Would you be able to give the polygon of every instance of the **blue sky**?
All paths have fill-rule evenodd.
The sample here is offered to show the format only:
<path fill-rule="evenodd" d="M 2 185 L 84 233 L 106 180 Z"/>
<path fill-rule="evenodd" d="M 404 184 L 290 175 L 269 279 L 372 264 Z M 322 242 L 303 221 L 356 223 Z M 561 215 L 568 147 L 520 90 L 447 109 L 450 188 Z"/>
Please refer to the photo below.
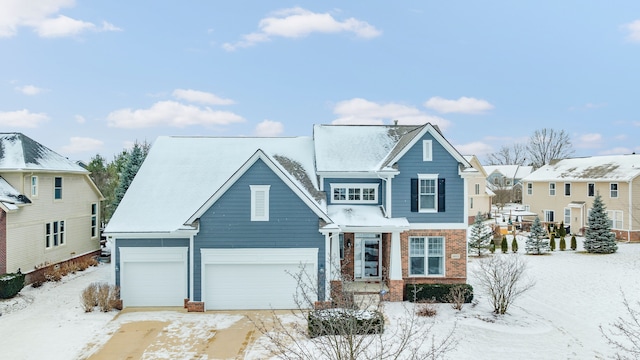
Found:
<path fill-rule="evenodd" d="M 640 113 L 638 107 L 640 80 L 640 1 L 632 1 L 466 1 L 405 1 L 392 3 L 379 1 L 185 1 L 1 0 L 0 13 L 0 132 L 20 131 L 69 158 L 87 160 L 98 152 L 108 159 L 135 141 L 152 141 L 159 135 L 243 136 L 311 136 L 313 124 L 337 123 L 390 124 L 395 118 L 402 124 L 432 123 L 440 126 L 446 138 L 463 154 L 476 154 L 481 160 L 504 145 L 525 141 L 537 129 L 548 127 L 569 132 L 576 156 L 640 152 Z"/>

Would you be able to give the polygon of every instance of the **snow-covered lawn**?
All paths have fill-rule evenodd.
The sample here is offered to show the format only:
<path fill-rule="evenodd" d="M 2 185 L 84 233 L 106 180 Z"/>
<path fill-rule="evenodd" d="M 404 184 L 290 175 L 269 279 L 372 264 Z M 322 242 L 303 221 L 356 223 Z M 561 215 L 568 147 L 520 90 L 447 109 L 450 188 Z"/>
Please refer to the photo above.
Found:
<path fill-rule="evenodd" d="M 456 324 L 455 336 L 459 343 L 454 351 L 447 354 L 448 359 L 580 359 L 609 358 L 615 353 L 600 333 L 599 324 L 606 328 L 619 316 L 626 316 L 621 291 L 635 304 L 640 292 L 640 244 L 620 243 L 618 252 L 610 255 L 591 255 L 580 252 L 582 248 L 580 240 L 577 251 L 556 251 L 547 256 L 524 256 L 529 268 L 528 273 L 536 282 L 535 287 L 518 299 L 505 316 L 493 316 L 491 307 L 472 274 L 479 259 L 471 257 L 469 263 L 469 282 L 474 286 L 477 305 L 467 304 L 460 313 L 444 303 L 437 305 L 438 315 L 427 320 L 434 322 L 433 333 L 437 335 L 446 333 Z M 0 357 L 10 359 L 73 359 L 85 357 L 98 346 L 106 341 L 122 322 L 144 320 L 159 320 L 171 322 L 175 328 L 194 314 L 164 312 L 150 313 L 132 313 L 113 319 L 117 313 L 84 312 L 79 301 L 80 292 L 90 282 L 108 280 L 108 266 L 102 265 L 64 278 L 60 283 L 48 283 L 37 289 L 29 287 L 23 289 L 18 298 L 0 301 Z M 403 303 L 387 303 L 384 307 L 389 319 L 403 314 Z M 219 327 L 228 326 L 238 318 L 221 316 L 214 320 Z M 248 358 L 259 358 L 263 353 L 256 344 Z M 166 358 L 167 352 L 159 352 L 157 357 L 145 353 L 145 359 Z M 189 326 L 188 337 L 197 337 L 201 334 Z M 520 238 L 520 254 L 524 248 L 524 238 Z M 206 330 L 201 336 L 212 336 Z M 492 256 L 507 256 L 497 253 Z"/>

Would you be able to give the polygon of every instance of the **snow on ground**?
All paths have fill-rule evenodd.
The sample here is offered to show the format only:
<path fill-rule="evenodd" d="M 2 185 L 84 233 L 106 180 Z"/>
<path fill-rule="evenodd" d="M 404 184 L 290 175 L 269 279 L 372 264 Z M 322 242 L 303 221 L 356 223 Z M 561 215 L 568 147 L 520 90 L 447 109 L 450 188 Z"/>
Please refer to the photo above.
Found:
<path fill-rule="evenodd" d="M 455 337 L 459 342 L 455 350 L 447 354 L 447 359 L 597 359 L 610 358 L 614 353 L 600 332 L 599 325 L 606 329 L 619 316 L 626 317 L 626 312 L 621 300 L 623 291 L 634 305 L 640 292 L 640 279 L 637 275 L 640 264 L 640 244 L 620 243 L 618 252 L 610 255 L 591 255 L 583 252 L 580 240 L 577 251 L 556 251 L 548 255 L 534 256 L 523 256 L 528 264 L 528 274 L 537 284 L 517 300 L 505 316 L 494 316 L 487 298 L 482 292 L 472 273 L 480 260 L 471 256 L 469 263 L 469 282 L 474 286 L 476 305 L 466 304 L 462 312 L 455 311 L 447 304 L 437 304 L 438 315 L 424 320 L 433 322 L 432 333 L 438 336 L 445 334 L 455 325 Z M 215 327 L 221 329 L 239 320 L 237 315 L 218 314 L 212 317 L 197 317 L 193 313 L 163 312 L 134 312 L 116 316 L 118 312 L 100 313 L 85 313 L 80 304 L 80 292 L 90 282 L 108 280 L 108 265 L 103 265 L 66 277 L 60 283 L 47 283 L 37 290 L 29 287 L 22 290 L 18 298 L 0 301 L 0 347 L 4 359 L 72 359 L 85 357 L 106 341 L 125 322 L 149 320 L 171 321 L 173 327 L 185 327 L 179 334 L 189 338 L 211 336 L 210 332 L 197 330 Z M 404 314 L 404 306 L 413 304 L 387 303 L 384 308 L 389 321 L 387 329 L 391 329 Z M 263 358 L 258 341 L 247 358 Z M 168 352 L 176 359 L 180 349 L 158 352 L 157 358 L 166 358 Z M 519 237 L 520 254 L 524 254 L 524 237 Z M 192 326 L 192 321 L 199 321 L 198 326 Z M 507 256 L 497 253 L 492 256 Z"/>

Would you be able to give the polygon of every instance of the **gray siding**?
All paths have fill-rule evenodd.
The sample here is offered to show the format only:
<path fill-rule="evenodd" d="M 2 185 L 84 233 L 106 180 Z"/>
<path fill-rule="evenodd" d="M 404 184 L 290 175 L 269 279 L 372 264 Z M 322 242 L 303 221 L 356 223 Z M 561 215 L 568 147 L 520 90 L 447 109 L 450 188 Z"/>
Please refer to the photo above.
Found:
<path fill-rule="evenodd" d="M 325 249 L 324 237 L 319 231 L 319 217 L 261 160 L 257 160 L 241 178 L 206 211 L 200 219 L 200 229 L 194 243 L 194 300 L 201 300 L 201 249 L 206 248 L 318 248 L 318 269 L 324 269 L 325 265 L 324 253 Z M 250 185 L 271 185 L 269 193 L 269 221 L 251 222 L 250 205 L 251 198 Z M 319 293 L 319 299 L 323 298 L 325 294 Z M 319 272 L 318 281 L 322 280 Z"/>
<path fill-rule="evenodd" d="M 116 285 L 120 287 L 120 248 L 125 247 L 189 247 L 189 239 L 187 238 L 182 239 L 172 238 L 141 238 L 139 239 L 117 239 L 115 252 L 111 255 L 116 257 L 112 261 L 116 263 L 115 270 L 116 274 L 115 275 Z M 191 264 L 187 264 L 189 270 Z M 186 262 L 190 262 L 188 258 Z M 187 281 L 188 287 L 189 285 L 189 281 Z"/>
<path fill-rule="evenodd" d="M 459 163 L 431 134 L 427 133 L 397 162 L 400 173 L 392 181 L 392 211 L 393 217 L 406 217 L 409 222 L 414 223 L 465 223 L 464 214 L 464 181 L 459 174 Z M 439 174 L 439 178 L 446 178 L 445 195 L 445 212 L 427 213 L 411 212 L 411 178 L 417 178 L 419 174 Z M 432 140 L 432 161 L 423 161 L 423 149 L 422 140 Z"/>
<path fill-rule="evenodd" d="M 378 184 L 378 200 L 377 204 L 380 205 L 384 204 L 384 200 L 386 196 L 386 187 L 381 179 L 363 178 L 325 178 L 323 182 L 324 190 L 327 195 L 327 204 L 332 205 L 331 183 L 342 183 L 346 184 L 365 183 L 367 184 L 371 183 Z M 356 205 L 373 205 L 371 204 L 353 204 Z M 339 203 L 339 205 L 346 205 L 343 203 Z"/>

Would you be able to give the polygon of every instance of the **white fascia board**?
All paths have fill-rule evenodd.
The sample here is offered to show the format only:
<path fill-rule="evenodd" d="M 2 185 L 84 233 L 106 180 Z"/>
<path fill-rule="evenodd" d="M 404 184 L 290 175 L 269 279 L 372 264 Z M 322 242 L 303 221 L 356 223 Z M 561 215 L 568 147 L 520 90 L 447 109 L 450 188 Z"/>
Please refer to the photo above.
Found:
<path fill-rule="evenodd" d="M 169 232 L 117 232 L 103 233 L 107 238 L 112 239 L 126 240 L 127 239 L 139 239 L 156 238 L 160 237 L 165 238 L 187 238 L 196 234 L 200 231 L 196 229 L 192 230 L 181 230 Z"/>
<path fill-rule="evenodd" d="M 469 226 L 465 223 L 410 223 L 409 228 L 411 230 L 466 230 Z"/>
<path fill-rule="evenodd" d="M 464 157 L 429 123 L 427 123 L 418 135 L 417 135 L 403 148 L 401 152 L 396 155 L 392 160 L 387 163 L 394 164 L 405 155 L 407 151 L 411 148 L 428 132 L 460 163 L 462 163 L 466 168 L 472 167 L 470 163 Z"/>
<path fill-rule="evenodd" d="M 259 158 L 299 197 L 319 217 L 328 222 L 332 221 L 319 207 L 315 202 L 308 197 L 306 193 L 297 186 L 273 160 L 260 149 L 258 149 L 213 195 L 184 223 L 189 225 L 199 218 L 225 193 L 233 186 Z"/>
<path fill-rule="evenodd" d="M 379 177 L 380 173 L 379 171 L 351 171 L 347 172 L 331 171 L 319 171 L 315 173 L 322 178 L 370 178 L 374 179 Z"/>

